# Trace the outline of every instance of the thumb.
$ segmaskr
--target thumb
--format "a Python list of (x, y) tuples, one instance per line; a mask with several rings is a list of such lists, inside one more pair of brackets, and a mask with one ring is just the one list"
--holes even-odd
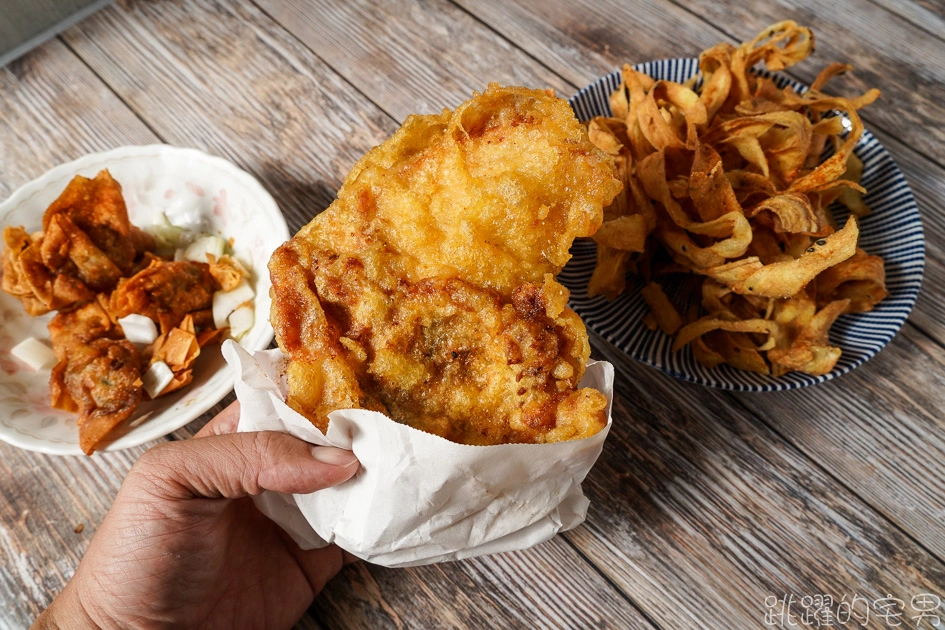
[(151, 490), (168, 499), (217, 498), (233, 499), (258, 494), (265, 490), (289, 493), (309, 493), (339, 484), (351, 478), (359, 468), (359, 463), (352, 452), (331, 447), (314, 446), (285, 433), (267, 431), (209, 436), (159, 445), (145, 453), (132, 468), (129, 477), (151, 486)]

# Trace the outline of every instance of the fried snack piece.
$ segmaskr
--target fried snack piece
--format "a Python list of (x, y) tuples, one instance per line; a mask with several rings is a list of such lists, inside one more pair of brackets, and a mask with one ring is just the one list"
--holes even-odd
[(79, 278), (66, 274), (52, 274), (45, 265), (42, 256), (42, 236), (38, 235), (34, 238), (21, 227), (7, 226), (3, 233), (4, 249), (2, 257), (2, 279), (0, 285), (3, 291), (20, 300), (28, 314), (36, 316), (92, 299), (95, 295)]
[(682, 326), (682, 319), (675, 307), (666, 295), (661, 286), (655, 282), (651, 282), (641, 290), (641, 295), (646, 302), (655, 318), (657, 324), (665, 334), (672, 335)]
[(565, 307), (568, 292), (552, 278), (568, 260), (573, 238), (592, 234), (602, 223), (602, 208), (620, 191), (611, 161), (591, 144), (567, 103), (543, 91), (493, 86), (452, 111), (433, 116), (411, 116), (394, 136), (359, 160), (346, 180), (335, 202), (274, 254), (269, 265), (273, 283), (272, 321), (279, 345), (288, 356), (288, 403), (325, 431), (330, 410), (355, 407), (383, 411), (396, 420), (462, 443), (546, 442), (589, 436), (604, 426), (606, 401), (597, 390), (577, 389), (589, 352), (586, 332), (578, 317)]
[(96, 293), (112, 290), (120, 278), (131, 274), (144, 254), (154, 249), (155, 243), (152, 236), (130, 224), (120, 185), (104, 169), (93, 180), (77, 175), (43, 215), (43, 231), (31, 236), (23, 228), (9, 227), (4, 229), (3, 278), (0, 288), (19, 299), (30, 315), (41, 315), (52, 310), (61, 310), (92, 299)]
[(53, 273), (64, 273), (75, 276), (94, 292), (107, 291), (113, 288), (123, 275), (122, 270), (100, 249), (94, 244), (89, 236), (79, 228), (66, 215), (57, 215), (50, 220), (48, 229), (44, 232), (41, 248), (45, 265)]
[(849, 303), (845, 312), (866, 312), (872, 310), (876, 303), (885, 298), (888, 294), (885, 285), (885, 271), (882, 258), (865, 254), (864, 250), (857, 248), (855, 254), (848, 259), (826, 270), (817, 277), (817, 299), (818, 307), (823, 307), (833, 301), (849, 298)]
[(53, 407), (79, 413), (77, 421), (81, 448), (87, 454), (91, 454), (103, 439), (120, 424), (129, 418), (142, 398), (141, 375), (145, 364), (133, 344), (122, 338), (121, 332), (98, 301), (93, 301), (73, 311), (57, 314), (48, 325), (53, 347), (59, 361), (52, 371), (50, 379), (51, 403)]
[[(160, 335), (151, 346), (143, 351), (146, 357), (150, 351), (149, 366), (160, 361), (165, 363), (172, 371), (174, 375), (172, 380), (161, 390), (158, 396), (163, 396), (188, 385), (193, 380), (193, 365), (200, 353), (201, 344), (196, 334), (193, 316), (187, 314), (179, 326), (172, 329), (167, 333)], [(214, 329), (205, 334), (205, 343), (214, 338), (218, 342), (221, 329)]]
[[(578, 316), (565, 307), (568, 292), (548, 275), (544, 285), (522, 284), (506, 299), (494, 290), (478, 287), (457, 278), (424, 280), (416, 284), (406, 283), (390, 295), (366, 279), (358, 261), (349, 258), (338, 264), (358, 286), (358, 292), (333, 292), (328, 277), (314, 277), (328, 324), (338, 326), (337, 355), (319, 354), (312, 359), (322, 361), (323, 385), (320, 391), (308, 391), (309, 382), (296, 397), (291, 390), (289, 402), (326, 431), (328, 412), (340, 406), (359, 406), (383, 411), (419, 429), (465, 444), (532, 443), (590, 436), (602, 427), (605, 401), (596, 390), (575, 390), (590, 353), (585, 330)], [(328, 313), (346, 313), (352, 318), (344, 328)], [(294, 383), (303, 362), (295, 362), (290, 371), (290, 389)]]
[(212, 304), (213, 293), (221, 288), (211, 274), (209, 264), (190, 261), (165, 261), (154, 257), (147, 267), (129, 278), (122, 279), (110, 296), (109, 309), (115, 317), (120, 318), (134, 313), (147, 316), (159, 324), (162, 333), (167, 333), (181, 323), (185, 315), (210, 308)]
[[(752, 70), (763, 61), (769, 70), (781, 70), (804, 60), (815, 50), (812, 31), (790, 20), (771, 25), (751, 41), (735, 46), (723, 42), (699, 54), (699, 75), (684, 84), (655, 80), (627, 65), (622, 69), (622, 83), (609, 99), (614, 117), (597, 117), (588, 122), (590, 140), (614, 158), (626, 190), (605, 211), (605, 222), (597, 236), (597, 265), (588, 283), (588, 293), (614, 299), (625, 290), (627, 272), (639, 273), (649, 285), (641, 292), (651, 311), (642, 323), (671, 335), (682, 323), (652, 277), (676, 272), (701, 277), (704, 317), (693, 311), (690, 323), (680, 329), (673, 348), (691, 343), (695, 358), (710, 367), (725, 362), (737, 368), (777, 376), (793, 370), (820, 376), (833, 370), (841, 349), (829, 346), (827, 332), (840, 312), (870, 311), (886, 294), (882, 259), (857, 249), (859, 230), (854, 216), (841, 227), (829, 215), (829, 204), (839, 200), (857, 217), (870, 212), (860, 196), (863, 163), (852, 151), (864, 130), (857, 110), (875, 101), (880, 92), (874, 89), (852, 98), (829, 97), (821, 91), (830, 79), (852, 68), (843, 64), (827, 65), (804, 93), (778, 88), (774, 80)], [(828, 146), (834, 149), (829, 158), (822, 158)]]
[[(64, 219), (87, 236), (88, 244), (84, 247), (92, 246), (118, 268), (121, 276), (130, 274), (137, 258), (145, 251), (153, 251), (155, 247), (154, 238), (130, 223), (120, 184), (112, 178), (108, 170), (101, 170), (93, 180), (77, 175), (57, 199), (47, 209), (43, 218), (43, 230), (47, 235), (55, 224)], [(51, 255), (45, 260), (52, 271), (62, 268), (63, 260), (62, 252), (49, 247)]]

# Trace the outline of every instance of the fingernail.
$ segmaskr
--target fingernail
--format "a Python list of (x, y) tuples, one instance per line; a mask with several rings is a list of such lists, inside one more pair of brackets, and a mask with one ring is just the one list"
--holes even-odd
[(312, 449), (313, 457), (317, 460), (323, 463), (336, 466), (348, 466), (356, 462), (357, 460), (353, 452), (351, 451), (333, 447), (323, 446), (317, 446)]

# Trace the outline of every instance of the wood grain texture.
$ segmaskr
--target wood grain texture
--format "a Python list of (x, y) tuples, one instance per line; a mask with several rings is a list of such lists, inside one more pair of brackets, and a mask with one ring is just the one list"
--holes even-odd
[[(531, 550), (494, 555), (465, 561), (405, 569), (391, 569), (360, 563), (347, 567), (316, 601), (313, 613), (330, 627), (386, 629), (421, 628), (623, 628), (630, 630), (654, 627), (617, 592), (560, 536)], [(423, 610), (423, 617), (417, 618), (415, 611), (403, 611), (403, 601), (415, 602), (416, 610)]]
[(945, 114), (945, 60), (940, 39), (920, 29), (901, 17), (865, 0), (840, 0), (803, 7), (789, 0), (777, 0), (759, 4), (721, 3), (708, 0), (680, 0), (678, 4), (709, 22), (720, 26), (735, 41), (750, 39), (770, 24), (790, 17), (811, 27), (815, 32), (818, 64), (804, 63), (790, 69), (792, 74), (808, 84), (825, 64), (835, 61), (853, 64), (855, 71), (848, 78), (852, 93), (860, 93), (871, 87), (878, 87), (883, 93), (881, 101), (864, 111), (863, 116), (868, 125), (894, 134), (941, 165), (945, 163), (945, 130), (937, 123)]
[[(945, 420), (940, 413), (942, 393), (945, 389), (945, 350), (914, 329), (907, 328), (885, 350), (872, 360), (869, 371), (856, 370), (833, 382), (823, 384), (824, 396), (832, 402), (828, 407), (813, 407), (802, 390), (781, 392), (767, 396), (736, 394), (732, 396), (829, 471), (843, 471), (841, 481), (857, 495), (868, 497), (871, 503), (912, 534), (940, 559), (945, 557), (945, 469), (939, 465), (945, 458)], [(899, 366), (910, 365), (908, 379), (897, 378)], [(895, 396), (883, 395), (889, 391), (895, 392)], [(780, 413), (771, 413), (773, 405)]]
[(689, 12), (671, 2), (652, 3), (645, 0), (578, 0), (574, 2), (534, 3), (524, 0), (515, 0), (499, 3), (486, 0), (456, 0), (468, 11), (505, 37), (513, 41), (569, 81), (573, 88), (579, 88), (627, 63), (635, 63), (664, 58), (688, 57), (719, 42), (722, 32), (710, 24), (705, 24)]
[[(919, 547), (788, 444), (729, 403), (725, 394), (682, 382), (635, 363), (603, 343), (595, 344), (617, 368), (615, 422), (604, 452), (584, 485), (592, 502), (586, 527), (565, 534), (662, 628), (762, 628), (766, 597), (778, 594), (850, 596), (885, 597), (887, 593), (940, 592), (945, 585), (945, 565)], [(769, 406), (767, 397), (759, 403)]]
[[(921, 591), (945, 595), (945, 481), (941, 463), (945, 458), (940, 409), (945, 408), (945, 219), (933, 210), (945, 203), (945, 173), (928, 124), (941, 112), (940, 58), (925, 65), (935, 29), (917, 29), (905, 11), (938, 10), (917, 0), (893, 15), (876, 0), (841, 0), (854, 25), (883, 25), (874, 32), (903, 36), (900, 41), (866, 45), (862, 33), (840, 25), (834, 5), (810, 8), (780, 0), (751, 3), (763, 26), (789, 12), (835, 41), (817, 57), (862, 60), (892, 98), (915, 90), (908, 117), (867, 117), (906, 173), (924, 211), (929, 253), (925, 288), (910, 325), (876, 358), (852, 374), (822, 386), (775, 395), (730, 394), (680, 382), (627, 359), (599, 339), (593, 346), (617, 366), (615, 423), (602, 457), (585, 486), (592, 503), (587, 524), (532, 550), (402, 571), (354, 564), (327, 588), (298, 628), (545, 627), (631, 627), (694, 628), (763, 628), (766, 596), (785, 594), (908, 598)], [(60, 43), (51, 43), (0, 73), (0, 195), (59, 161), (118, 144), (163, 140), (225, 156), (255, 174), (276, 197), (294, 230), (329, 203), (350, 165), (409, 114), (453, 106), (490, 80), (553, 87), (566, 95), (625, 61), (689, 55), (718, 41), (758, 30), (739, 4), (724, 2), (702, 19), (698, 2), (591, 0), (549, 3), (426, 0), (340, 3), (282, 0), (182, 2), (131, 0), (103, 12), (63, 35), (77, 59)], [(0, 626), (23, 627), (64, 583), (140, 448), (93, 458), (49, 458), (0, 447)], [(186, 439), (209, 419), (210, 414), (171, 436)]]
[(227, 158), (256, 176), (274, 196), (294, 232), (329, 204), (353, 161), (396, 129), (395, 123), (251, 4), (239, 3), (128, 2), (101, 12), (62, 35), (80, 56), (143, 118), (170, 144), (193, 147)]
[(105, 150), (128, 144), (151, 144), (160, 141), (109, 89), (58, 40), (53, 40), (0, 70), (0, 198), (5, 199), (18, 187), (37, 177), (50, 168), (88, 153)]
[[(330, 60), (334, 61), (334, 52), (330, 50), (330, 46), (326, 47), (322, 45), (323, 39), (328, 36), (328, 26), (324, 26), (324, 31), (320, 30), (307, 31), (300, 29), (295, 29), (296, 34), (318, 54)], [(702, 568), (699, 578), (712, 584), (712, 580), (718, 578), (723, 586), (718, 587), (718, 592), (729, 592), (729, 585), (723, 580), (728, 576), (733, 575), (739, 575), (738, 571), (734, 570), (730, 567), (726, 567), (727, 570), (720, 570), (717, 575), (715, 570)], [(514, 28), (514, 26), (510, 27), (510, 21), (495, 20), (495, 23), (489, 23), (502, 32), (508, 39), (522, 42), (518, 36), (522, 33), (517, 30), (514, 35), (510, 34), (507, 29)], [(412, 83), (411, 77), (406, 77), (407, 83), (407, 89), (416, 90), (414, 104), (420, 108), (426, 95), (422, 93), (424, 89), (422, 82), (416, 83)], [(875, 519), (872, 526), (883, 529), (900, 542), (908, 540), (893, 527), (881, 519)], [(809, 585), (814, 583), (814, 577), (821, 579), (822, 583), (826, 576), (818, 575), (816, 571), (816, 567), (818, 563), (813, 563), (812, 568), (803, 566), (799, 574), (804, 574), (804, 568), (809, 576), (808, 588), (817, 588)], [(881, 565), (884, 561), (884, 549), (881, 547), (873, 547), (872, 554), (869, 564), (877, 563)], [(856, 500), (855, 496), (848, 493), (844, 498), (854, 502), (852, 509), (856, 511), (862, 511), (869, 512), (869, 508)], [(542, 53), (548, 52), (549, 54), (553, 53), (556, 46), (560, 46), (560, 39), (546, 38), (542, 41), (548, 41), (547, 50), (543, 48)], [(839, 549), (844, 548), (836, 541), (845, 541), (844, 531), (836, 532), (836, 539), (829, 543), (831, 549)], [(797, 464), (799, 471), (804, 471), (807, 465), (803, 457), (798, 456), (797, 453), (792, 451), (792, 457)], [(846, 556), (846, 563), (855, 563), (860, 560), (862, 551), (858, 549), (853, 553)], [(654, 593), (654, 597), (664, 602), (668, 599), (665, 595), (665, 585), (661, 583), (661, 588)], [(844, 588), (855, 586), (858, 580), (862, 580), (867, 579), (865, 574), (860, 574), (856, 579), (852, 579), (844, 584)], [(768, 514), (778, 514), (787, 511), (782, 507), (768, 506)], [(315, 18), (315, 13), (313, 13), (311, 18), (307, 22), (313, 29), (318, 27), (322, 22)], [(293, 4), (294, 11), (293, 18), (303, 22), (305, 17), (300, 17), (298, 12), (304, 10)], [(835, 488), (840, 488), (838, 484), (826, 476), (821, 476), (823, 482)], [(821, 557), (807, 549), (804, 549), (804, 553), (799, 554), (807, 560), (815, 556)], [(740, 619), (741, 624), (750, 624), (751, 620), (746, 609), (745, 616)], [(797, 545), (797, 541), (782, 541), (785, 546), (794, 549)], [(815, 397), (810, 403), (816, 406), (825, 402), (824, 398), (819, 400)], [(824, 560), (824, 564), (831, 566), (836, 566), (838, 561), (832, 558), (830, 561)], [(908, 573), (906, 567), (911, 560), (908, 560), (900, 566), (899, 570)], [(447, 11), (439, 15), (437, 19), (449, 19)], [(716, 403), (721, 408), (727, 408), (726, 401), (722, 400)], [(933, 536), (937, 533), (937, 529), (930, 529), (926, 528), (926, 532)], [(714, 567), (715, 565), (708, 562), (698, 564), (701, 567)], [(684, 619), (673, 618), (671, 615), (668, 619), (674, 623), (684, 621)], [(927, 561), (933, 565), (938, 566), (933, 558), (926, 556)], [(492, 68), (481, 67), (481, 71), (492, 72)], [(381, 46), (381, 42), (372, 41), (371, 46)], [(665, 568), (661, 567), (664, 571), (654, 571), (655, 574), (662, 575), (665, 573)], [(772, 588), (780, 587), (785, 588), (783, 582), (776, 585), (772, 585)], [(833, 494), (833, 488), (829, 491), (824, 493), (826, 497)], [(827, 514), (822, 519), (829, 522), (831, 515)], [(534, 56), (544, 59), (544, 55), (535, 54), (532, 50)], [(761, 616), (755, 616), (753, 622), (758, 622)], [(711, 552), (714, 548), (710, 545), (705, 546)], [(573, 47), (580, 48), (583, 42), (580, 42)], [(355, 27), (349, 24), (347, 28), (354, 30)], [(786, 512), (795, 518), (796, 511), (794, 513)], [(597, 32), (597, 39), (601, 40), (600, 33)], [(753, 510), (745, 510), (746, 513), (753, 513)], [(793, 587), (800, 587), (800, 584), (795, 583)], [(913, 549), (917, 553), (923, 553), (922, 551)], [(763, 601), (763, 594), (758, 604)], [(575, 20), (568, 26), (573, 26), (573, 22), (579, 22)], [(572, 31), (565, 29), (569, 35)], [(603, 41), (609, 41), (605, 36)], [(652, 14), (648, 17), (655, 19)], [(351, 53), (349, 50), (349, 54), (361, 54), (359, 53)], [(890, 464), (895, 465), (895, 460)], [(612, 496), (610, 493), (604, 496)], [(922, 523), (918, 527), (922, 529)], [(596, 71), (595, 76), (600, 73)], [(707, 45), (712, 42), (708, 42), (704, 45)], [(402, 78), (397, 74), (398, 79)], [(582, 19), (582, 23), (587, 21)], [(690, 29), (690, 33), (695, 29)], [(349, 46), (354, 45), (349, 42)], [(395, 45), (392, 41), (390, 45)], [(704, 584), (699, 584), (699, 586), (704, 586)], [(635, 598), (635, 594), (630, 595)], [(709, 602), (704, 602), (707, 606)], [(649, 612), (649, 608), (644, 608)], [(903, 508), (908, 509), (907, 505)], [(609, 538), (613, 541), (614, 537)], [(537, 37), (534, 39), (543, 39)], [(806, 474), (806, 471), (800, 474)], [(407, 97), (401, 96), (402, 99)]]
[(566, 91), (567, 86), (559, 77), (531, 59), (508, 40), (497, 37), (490, 30), (446, 0), (359, 0), (354, 2), (261, 0), (257, 3), (361, 91), (366, 94), (397, 121), (402, 121), (411, 113), (437, 113), (445, 107), (454, 107), (471, 96), (473, 91), (482, 91), (491, 80), (505, 84), (520, 84)]
[(890, 152), (913, 191), (922, 221), (926, 247), (926, 263), (922, 288), (915, 307), (908, 321), (919, 327), (940, 343), (945, 343), (945, 318), (941, 317), (945, 310), (945, 215), (939, 210), (945, 202), (945, 180), (942, 176), (943, 169), (928, 158), (918, 153), (891, 134), (878, 130), (872, 130), (877, 138)]
[[(0, 628), (26, 628), (61, 589), (72, 575), (98, 525), (104, 517), (127, 472), (135, 460), (153, 443), (113, 453), (96, 454), (92, 458), (52, 456), (25, 451), (0, 443), (0, 542)], [(80, 524), (84, 525), (80, 534), (73, 530)]]
[(900, 16), (916, 28), (923, 30), (945, 41), (945, 6), (934, 0), (870, 0), (875, 4), (881, 6), (887, 10)]

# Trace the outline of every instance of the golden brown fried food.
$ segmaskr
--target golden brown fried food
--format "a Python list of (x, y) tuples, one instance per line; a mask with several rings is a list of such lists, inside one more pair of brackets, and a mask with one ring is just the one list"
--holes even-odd
[(68, 275), (74, 275), (94, 292), (111, 290), (123, 275), (122, 271), (102, 250), (95, 246), (90, 237), (80, 229), (65, 215), (53, 216), (49, 223), (49, 227), (44, 233), (41, 246), (44, 263), (54, 273), (68, 270)]
[(122, 336), (121, 332), (98, 301), (93, 301), (70, 312), (57, 314), (48, 326), (54, 350), (59, 360), (50, 377), (51, 403), (54, 407), (78, 413), (80, 447), (87, 454), (91, 454), (105, 436), (132, 414), (142, 397), (141, 379), (144, 363), (136, 348)]
[(166, 333), (181, 323), (185, 315), (198, 311), (203, 311), (211, 307), (214, 292), (221, 288), (210, 272), (209, 264), (190, 261), (165, 261), (154, 257), (148, 267), (131, 277), (122, 279), (110, 296), (109, 309), (118, 319), (134, 313), (147, 316), (159, 324), (162, 333)]
[(0, 287), (3, 291), (20, 300), (29, 315), (40, 315), (92, 299), (95, 295), (79, 278), (66, 274), (52, 274), (45, 265), (42, 256), (42, 237), (38, 236), (35, 239), (21, 227), (8, 226), (3, 231), (4, 248), (2, 259), (2, 277)]
[(567, 103), (546, 92), (493, 85), (453, 111), (431, 116), (411, 116), (394, 136), (359, 160), (346, 180), (335, 202), (273, 255), (270, 264), (274, 292), (271, 318), (280, 347), (288, 356), (289, 403), (325, 431), (330, 410), (355, 407), (384, 411), (400, 422), (464, 443), (543, 442), (584, 437), (597, 432), (605, 424), (605, 398), (593, 389), (577, 389), (589, 352), (586, 332), (578, 317), (565, 306), (569, 293), (552, 278), (566, 264), (574, 237), (591, 235), (602, 222), (602, 209), (620, 191), (611, 161), (591, 144)]
[(133, 412), (143, 395), (141, 377), (149, 365), (116, 323), (117, 318), (133, 314), (146, 315), (160, 325), (163, 334), (142, 353), (153, 362), (164, 361), (174, 373), (173, 380), (155, 395), (170, 393), (192, 382), (192, 365), (204, 344), (218, 342), (222, 333), (215, 328), (211, 309), (214, 292), (220, 288), (219, 275), (230, 290), (248, 274), (236, 260), (226, 255), (215, 261), (213, 270), (207, 263), (165, 261), (151, 252), (155, 246), (154, 237), (130, 224), (120, 185), (105, 170), (92, 179), (76, 176), (43, 215), (43, 231), (29, 235), (22, 227), (6, 227), (3, 232), (2, 290), (20, 299), (29, 314), (41, 315), (53, 310), (61, 311), (48, 325), (58, 362), (50, 377), (51, 405), (78, 413), (80, 447), (88, 454)]
[(145, 252), (152, 251), (156, 245), (152, 236), (130, 224), (120, 185), (111, 177), (107, 170), (103, 170), (93, 180), (77, 175), (62, 193), (47, 209), (43, 217), (43, 232), (30, 236), (23, 228), (9, 227), (4, 229), (3, 278), (0, 288), (21, 300), (28, 313), (37, 316), (53, 310), (65, 309), (92, 299), (97, 292), (112, 290), (120, 278), (133, 272)]
[[(101, 170), (93, 180), (77, 175), (47, 210), (43, 218), (43, 232), (48, 233), (57, 219), (66, 219), (87, 235), (89, 243), (103, 254), (125, 275), (131, 273), (135, 260), (145, 251), (153, 251), (155, 244), (153, 237), (130, 223), (120, 184), (112, 178), (108, 170)], [(52, 269), (56, 269), (62, 264), (60, 259), (46, 261)]]
[(500, 88), (493, 83), (486, 92), (460, 105), (455, 111), (429, 116), (412, 115), (391, 138), (368, 153), (354, 166), (332, 206), (301, 230), (296, 241), (307, 241), (307, 247), (351, 255), (363, 261), (374, 277), (396, 284), (401, 278), (414, 283), (430, 277), (460, 277), (474, 284), (507, 293), (524, 282), (542, 282), (545, 273), (558, 273), (570, 258), (569, 249), (575, 237), (592, 235), (602, 223), (601, 207), (620, 190), (610, 163), (590, 142), (567, 103), (544, 92), (522, 88)]
[[(857, 111), (879, 98), (875, 88), (853, 98), (830, 97), (822, 91), (830, 79), (853, 68), (836, 62), (824, 68), (804, 93), (778, 87), (774, 79), (753, 70), (762, 60), (769, 71), (782, 70), (806, 59), (815, 49), (811, 30), (790, 20), (771, 25), (753, 39), (738, 46), (721, 43), (699, 54), (699, 76), (684, 84), (655, 79), (627, 65), (622, 70), (622, 84), (609, 97), (613, 116), (589, 120), (590, 140), (613, 157), (626, 189), (605, 212), (605, 222), (596, 236), (598, 264), (588, 284), (588, 293), (614, 299), (625, 290), (628, 270), (649, 283), (642, 293), (651, 311), (642, 322), (654, 330), (657, 323), (667, 335), (677, 333), (674, 349), (690, 344), (695, 358), (711, 368), (723, 363), (775, 377), (795, 370), (818, 376), (831, 373), (842, 351), (828, 344), (827, 330), (841, 312), (867, 312), (887, 295), (883, 260), (857, 249), (859, 227), (853, 216), (841, 227), (830, 214), (831, 203), (839, 200), (858, 218), (870, 212), (861, 197), (864, 164), (853, 151), (865, 129)], [(685, 322), (660, 288), (664, 277), (680, 272), (690, 276), (676, 297), (678, 304), (697, 301), (696, 289), (701, 285), (701, 308), (690, 308)]]

